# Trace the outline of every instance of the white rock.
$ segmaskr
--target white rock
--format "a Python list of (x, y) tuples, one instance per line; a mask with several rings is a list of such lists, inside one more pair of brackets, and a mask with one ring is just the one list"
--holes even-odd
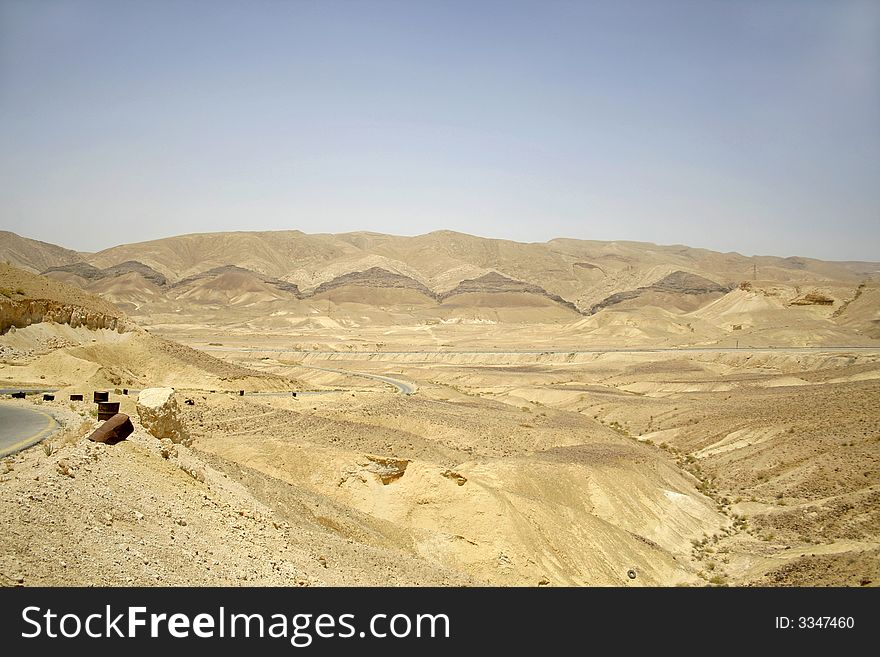
[(179, 418), (179, 407), (174, 396), (174, 389), (169, 387), (151, 388), (142, 390), (138, 396), (137, 409), (141, 424), (155, 437), (161, 439), (168, 439), (175, 443), (189, 444), (190, 438)]

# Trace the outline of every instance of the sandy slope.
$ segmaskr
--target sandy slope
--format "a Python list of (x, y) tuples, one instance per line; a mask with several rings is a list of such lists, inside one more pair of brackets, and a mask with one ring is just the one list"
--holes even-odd
[[(0, 309), (17, 327), (0, 335), (0, 383), (80, 389), (173, 385), (194, 403), (181, 408), (195, 443), (172, 456), (139, 429), (133, 440), (108, 449), (77, 439), (91, 425), (87, 406), (50, 405), (69, 426), (52, 455), (37, 447), (9, 461), (0, 481), (1, 576), (30, 583), (255, 583), (583, 585), (877, 583), (878, 513), (878, 353), (848, 347), (876, 345), (878, 310), (871, 264), (738, 256), (682, 247), (555, 240), (546, 244), (520, 244), (443, 232), (408, 239), (371, 234), (310, 235), (294, 232), (196, 235), (110, 249), (53, 275), (107, 296), (104, 301), (73, 287), (5, 267)], [(416, 396), (400, 396), (381, 384), (300, 364), (396, 376), (418, 383)], [(323, 388), (325, 395), (241, 397), (210, 390), (283, 390), (292, 387)], [(605, 352), (605, 348), (670, 348), (682, 345), (735, 347), (710, 351)], [(575, 300), (582, 309), (623, 291), (622, 300), (586, 317), (566, 304)], [(787, 346), (845, 346), (824, 352), (787, 350)], [(132, 323), (111, 301), (133, 311), (149, 332)], [(760, 280), (740, 283), (756, 264)], [(122, 410), (133, 414), (133, 399), (125, 397)]]
[[(699, 478), (701, 487), (735, 523), (733, 534), (696, 541), (693, 554), (703, 565), (704, 577), (730, 583), (877, 585), (880, 568), (876, 557), (880, 542), (880, 454), (879, 443), (880, 355), (876, 353), (779, 353), (641, 353), (595, 354), (567, 362), (554, 357), (498, 357), (491, 363), (442, 359), (435, 361), (351, 361), (359, 367), (395, 367), (414, 381), (430, 377), (437, 392), (454, 398), (501, 401), (517, 408), (525, 404), (577, 412), (624, 436), (658, 448), (673, 456), (681, 468)], [(432, 389), (428, 383), (420, 383), (426, 394)]]
[(9, 386), (34, 387), (75, 387), (82, 390), (111, 387), (139, 388), (160, 385), (223, 390), (285, 390), (297, 384), (293, 379), (257, 372), (216, 359), (209, 355), (166, 339), (155, 337), (132, 322), (114, 304), (54, 280), (3, 265), (0, 269), (0, 287), (11, 292), (0, 299), (0, 326), (9, 328), (0, 337), (0, 381)]
[(380, 537), (413, 554), (493, 584), (625, 584), (627, 569), (636, 568), (642, 584), (697, 582), (696, 573), (688, 563), (691, 541), (730, 523), (694, 488), (695, 480), (679, 472), (662, 454), (621, 438), (614, 432), (576, 415), (553, 413), (534, 416), (501, 404), (451, 404), (442, 400), (399, 397), (379, 392), (322, 396), (297, 400), (251, 401), (225, 398), (188, 410), (196, 440), (194, 446), (318, 494), (354, 511), (390, 523), (396, 535)]
[[(41, 405), (66, 423), (65, 433), (50, 440), (54, 450), (48, 456), (40, 446), (2, 461), (0, 472), (0, 585), (274, 585), (297, 586), (337, 584), (390, 585), (461, 585), (471, 580), (390, 547), (376, 547), (353, 541), (327, 525), (338, 510), (309, 492), (275, 482), (217, 460), (208, 463), (182, 446), (165, 459), (158, 441), (139, 428), (130, 439), (113, 447), (90, 443), (78, 438), (96, 425), (83, 407), (81, 415), (59, 403)], [(369, 518), (347, 518), (353, 529), (371, 530)]]
[(77, 286), (65, 284), (45, 277), (39, 276), (7, 264), (0, 263), (0, 302), (6, 303), (42, 300), (68, 305), (83, 307), (89, 312), (100, 313), (111, 316), (123, 316), (122, 312), (110, 302), (84, 291)]
[(35, 273), (41, 272), (52, 266), (64, 265), (81, 261), (84, 255), (74, 251), (52, 244), (23, 237), (8, 231), (0, 231), (0, 263), (4, 263)]

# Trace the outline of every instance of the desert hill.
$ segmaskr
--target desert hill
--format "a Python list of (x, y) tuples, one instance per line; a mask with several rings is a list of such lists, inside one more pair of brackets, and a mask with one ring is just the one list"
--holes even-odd
[(134, 388), (155, 385), (219, 389), (289, 389), (295, 382), (288, 377), (262, 374), (238, 365), (219, 360), (201, 351), (152, 335), (129, 319), (116, 305), (73, 286), (0, 263), (0, 380), (7, 386), (44, 387), (47, 381), (59, 386), (80, 388), (125, 386)]
[(60, 266), (83, 262), (83, 255), (75, 251), (48, 243), (23, 237), (11, 232), (0, 230), (0, 261), (34, 273), (38, 273), (55, 266)]
[[(626, 337), (614, 328), (620, 321), (650, 324), (662, 315), (661, 325), (630, 333), (648, 336), (676, 335), (674, 343), (711, 344), (751, 340), (750, 331), (758, 331), (752, 344), (788, 344), (790, 331), (802, 331), (800, 344), (859, 344), (876, 338), (880, 317), (875, 290), (880, 280), (878, 263), (830, 262), (798, 257), (750, 257), (676, 245), (555, 239), (545, 243), (521, 243), (442, 231), (408, 238), (364, 232), (335, 235), (278, 231), (192, 234), (114, 247), (90, 255), (60, 250), (70, 262), (55, 263), (43, 270), (46, 276), (75, 285), (111, 301), (141, 321), (159, 328), (205, 325), (232, 330), (263, 331), (338, 328), (342, 331), (385, 326), (423, 326), (469, 323), (488, 324), (555, 325), (562, 333), (588, 340)], [(20, 250), (17, 260), (35, 259), (33, 241), (6, 233), (0, 242), (7, 253)], [(595, 322), (582, 321), (596, 314), (601, 317)]]
[[(16, 526), (42, 517), (36, 504), (18, 508), (9, 487), (60, 500), (62, 529), (41, 540), (54, 547), (70, 533), (77, 547), (68, 572), (36, 567), (18, 532), (4, 540), (2, 570), (31, 581), (127, 582), (185, 581), (184, 555), (168, 537), (172, 528), (194, 549), (216, 551), (236, 567), (200, 556), (198, 563), (212, 565), (189, 581), (222, 582), (238, 576), (244, 581), (283, 583), (296, 578), (316, 583), (382, 583), (381, 570), (396, 567), (401, 572), (383, 581), (406, 583), (624, 584), (629, 570), (638, 570), (640, 584), (699, 583), (698, 566), (689, 557), (691, 543), (709, 532), (728, 532), (729, 520), (666, 455), (637, 444), (597, 422), (574, 414), (526, 410), (498, 402), (451, 402), (442, 388), (416, 398), (375, 390), (336, 389), (315, 397), (223, 395), (228, 389), (281, 390), (294, 385), (295, 367), (275, 361), (286, 374), (274, 374), (254, 359), (255, 370), (149, 334), (111, 303), (60, 281), (2, 265), (0, 282), (10, 293), (0, 307), (9, 327), (0, 337), (0, 380), (12, 387), (60, 387), (64, 392), (117, 387), (175, 386), (197, 400), (181, 410), (196, 452), (177, 445), (174, 457), (141, 430), (118, 449), (95, 448), (81, 437), (95, 424), (61, 399), (43, 405), (69, 420), (48, 455), (38, 448), (5, 463), (3, 525)], [(526, 294), (559, 307), (555, 301), (501, 277), (449, 294), (444, 303), (498, 286), (503, 294)], [(24, 326), (12, 323), (21, 308), (44, 302), (73, 308), (89, 322), (75, 324), (56, 314), (32, 315)], [(101, 546), (135, 542), (142, 535), (151, 536), (149, 545), (137, 543), (151, 556), (110, 564)], [(194, 277), (186, 286), (238, 276), (269, 285), (246, 271), (227, 267), (207, 277)], [(203, 535), (215, 540), (232, 529), (232, 547), (211, 547)], [(124, 412), (134, 413), (131, 397), (119, 396)], [(100, 518), (100, 538), (83, 528)], [(215, 496), (225, 501), (215, 508), (201, 509)], [(262, 555), (258, 565), (246, 561), (252, 552)], [(39, 468), (39, 480), (19, 475)], [(101, 493), (121, 478), (111, 497)], [(146, 279), (135, 270), (122, 275)], [(173, 518), (156, 510), (175, 509)], [(95, 575), (92, 560), (104, 569)]]
[(90, 294), (78, 286), (68, 284), (53, 278), (42, 276), (8, 264), (0, 263), (0, 294), (8, 300), (30, 301), (41, 300), (80, 306), (91, 312), (98, 312), (122, 318), (123, 313), (111, 303), (95, 295)]
[(441, 230), (412, 238), (361, 232), (336, 235), (308, 234), (298, 231), (270, 231), (191, 234), (109, 248), (90, 255), (82, 255), (81, 261), (103, 269), (134, 261), (159, 272), (173, 282), (223, 266), (232, 265), (296, 284), (301, 290), (310, 291), (345, 274), (379, 268), (414, 279), (436, 293), (445, 293), (468, 279), (477, 279), (493, 272), (537, 286), (586, 308), (617, 292), (650, 285), (679, 270), (701, 276), (725, 286), (756, 277), (761, 280), (791, 283), (808, 280), (860, 280), (880, 269), (878, 263), (835, 263), (806, 258), (752, 257), (681, 246), (665, 246), (636, 242), (603, 242), (557, 238), (545, 243), (520, 243), (507, 240), (490, 239)]
[(730, 291), (731, 286), (723, 286), (701, 276), (681, 271), (677, 271), (668, 275), (651, 285), (613, 294), (591, 307), (590, 314), (594, 314), (607, 307), (616, 306), (629, 301), (639, 300), (644, 304), (646, 298), (653, 297), (647, 305), (682, 307), (680, 301), (689, 297), (695, 299), (691, 306), (698, 307), (705, 304), (706, 300), (711, 300)]
[(136, 273), (156, 285), (165, 286), (168, 280), (161, 274), (147, 266), (135, 261), (127, 261), (102, 269), (93, 266), (85, 262), (81, 261), (66, 265), (52, 266), (41, 273), (45, 274), (54, 274), (60, 278), (59, 274), (68, 274), (84, 281), (93, 281), (122, 276), (131, 273)]
[[(345, 255), (313, 268), (325, 278), (307, 281), (302, 269), (269, 270), (273, 241), (244, 236), (237, 262), (223, 262), (218, 236), (211, 257), (174, 271), (134, 245), (118, 259), (53, 265), (45, 277), (7, 266), (0, 267), (0, 380), (7, 387), (50, 387), (73, 391), (170, 385), (181, 391), (181, 419), (193, 442), (174, 448), (153, 438), (137, 423), (133, 437), (109, 450), (81, 439), (94, 425), (85, 407), (30, 398), (3, 403), (37, 404), (69, 421), (50, 449), (33, 448), (3, 462), (0, 574), (23, 583), (139, 583), (616, 585), (835, 583), (860, 586), (880, 581), (877, 563), (877, 336), (880, 282), (870, 277), (871, 266), (770, 259), (766, 279), (731, 282), (722, 265), (735, 256), (686, 250), (664, 262), (651, 245), (603, 245), (607, 257), (578, 257), (570, 271), (594, 280), (598, 307), (574, 305), (525, 254), (548, 246), (505, 244), (457, 235), (434, 236), (411, 264), (389, 256), (398, 238), (360, 234), (302, 238)], [(416, 383), (416, 394), (398, 394), (388, 379)], [(135, 413), (131, 396), (117, 395), (124, 412)], [(59, 565), (57, 554), (73, 545), (73, 556)], [(276, 394), (227, 394), (242, 389)]]

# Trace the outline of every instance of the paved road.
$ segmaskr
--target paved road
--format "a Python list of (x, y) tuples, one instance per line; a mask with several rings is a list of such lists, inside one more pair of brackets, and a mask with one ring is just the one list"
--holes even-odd
[(415, 384), (385, 376), (343, 369), (318, 367), (309, 365), (301, 365), (310, 369), (325, 371), (354, 376), (375, 380), (385, 383), (394, 387), (401, 393), (405, 395), (411, 395), (415, 393), (418, 387)]
[(241, 347), (197, 347), (203, 351), (287, 353), (307, 355), (333, 355), (342, 357), (404, 355), (513, 355), (528, 354), (532, 355), (577, 354), (636, 353), (845, 353), (854, 351), (867, 352), (880, 352), (880, 348), (873, 346), (783, 347), (667, 347), (645, 348), (621, 348), (518, 350), (448, 350), (360, 351), (303, 350), (279, 348)]
[[(482, 354), (480, 355), (561, 354), (647, 353), (667, 352), (688, 353), (792, 353), (834, 353), (858, 351), (880, 352), (877, 347), (858, 346), (754, 348), (750, 347), (735, 348), (721, 347), (647, 348), (630, 348), (575, 350), (527, 350), (505, 351), (478, 350), (424, 351), (389, 351), (373, 352), (369, 351), (347, 352), (315, 350), (307, 351), (277, 348), (241, 347), (210, 347), (198, 347), (204, 351), (249, 352), (292, 353), (307, 355), (311, 354), (347, 356), (381, 355), (420, 355), (431, 356), (452, 354), (465, 355)], [(418, 388), (415, 384), (385, 376), (343, 369), (318, 367), (299, 363), (302, 367), (377, 380), (397, 388), (400, 393), (407, 395), (414, 394)]]
[(57, 389), (43, 388), (38, 389), (30, 388), (0, 388), (0, 395), (4, 395), (11, 394), (18, 392), (24, 392), (30, 394), (52, 393), (57, 391)]
[(58, 423), (49, 415), (43, 411), (0, 403), (0, 457), (13, 453), (37, 443), (51, 435), (58, 427)]

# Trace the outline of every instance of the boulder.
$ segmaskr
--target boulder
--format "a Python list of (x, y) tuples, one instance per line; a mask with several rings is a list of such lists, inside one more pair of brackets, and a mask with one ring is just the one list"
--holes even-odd
[(180, 410), (174, 395), (174, 389), (170, 387), (144, 389), (139, 393), (137, 401), (137, 410), (141, 423), (152, 435), (161, 440), (168, 439), (175, 443), (189, 444), (190, 438), (180, 419)]
[(168, 439), (161, 439), (160, 444), (160, 451), (162, 458), (168, 459), (174, 457), (176, 458), (178, 454), (177, 445)]
[(125, 439), (132, 433), (134, 429), (130, 419), (126, 414), (116, 414), (102, 424), (91, 434), (87, 437), (90, 441), (111, 444), (115, 444)]
[(387, 485), (401, 478), (404, 474), (410, 462), (410, 459), (402, 459), (372, 455), (367, 454), (366, 457), (370, 462), (365, 469), (376, 474), (383, 485)]

